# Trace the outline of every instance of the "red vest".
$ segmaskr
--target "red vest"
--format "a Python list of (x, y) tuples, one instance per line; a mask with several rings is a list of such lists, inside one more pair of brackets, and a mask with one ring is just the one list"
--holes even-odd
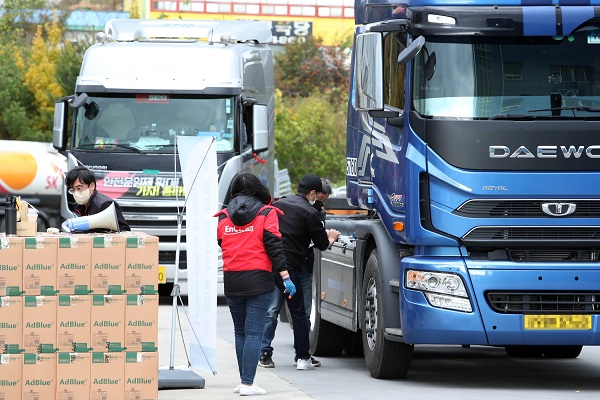
[(225, 214), (226, 218), (221, 219), (218, 224), (217, 231), (217, 239), (221, 241), (224, 272), (235, 272), (257, 270), (261, 270), (272, 272), (272, 264), (270, 259), (266, 252), (263, 240), (264, 230), (268, 230), (279, 238), (282, 238), (278, 228), (278, 218), (277, 214), (283, 214), (281, 211), (274, 207), (265, 204), (259, 211), (254, 219), (249, 224), (242, 226), (235, 226), (230, 219), (226, 209), (221, 210), (216, 216)]

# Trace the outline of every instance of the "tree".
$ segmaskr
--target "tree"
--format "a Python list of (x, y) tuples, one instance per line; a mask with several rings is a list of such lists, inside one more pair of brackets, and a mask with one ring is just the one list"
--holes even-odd
[[(65, 93), (59, 70), (71, 69), (73, 63), (81, 63), (81, 58), (72, 60), (64, 68), (57, 65), (64, 59), (63, 53), (71, 50), (69, 42), (62, 44), (63, 28), (65, 21), (69, 14), (68, 7), (76, 0), (67, 0), (59, 2), (56, 9), (45, 9), (47, 2), (43, 0), (4, 0), (0, 5), (0, 71), (0, 139), (14, 139), (50, 141), (52, 136), (52, 125), (54, 101)], [(71, 79), (70, 92), (74, 86), (75, 74)]]
[(286, 45), (284, 52), (275, 56), (275, 86), (280, 89), (285, 97), (306, 97), (315, 92), (328, 96), (330, 100), (338, 104), (345, 102), (348, 86), (348, 71), (349, 39), (339, 40), (339, 46), (326, 47), (322, 45), (322, 38), (309, 36), (305, 42), (299, 41)]
[(55, 100), (63, 96), (64, 92), (61, 87), (56, 78), (57, 63), (59, 59), (59, 48), (62, 31), (55, 22), (46, 26), (47, 38), (43, 36), (44, 30), (42, 25), (38, 25), (37, 32), (35, 36), (29, 62), (25, 67), (27, 72), (24, 75), (24, 84), (34, 96), (35, 102), (36, 113), (33, 117), (33, 124), (34, 132), (30, 132), (24, 133), (25, 138), (29, 140), (44, 140), (52, 130), (53, 113)]
[(341, 41), (339, 46), (331, 47), (324, 47), (320, 38), (308, 38), (306, 42), (286, 45), (285, 51), (275, 56), (275, 83), (276, 89), (275, 151), (280, 167), (287, 167), (292, 182), (296, 182), (305, 174), (314, 173), (321, 177), (330, 179), (334, 184), (343, 184), (345, 180), (345, 148), (346, 114), (349, 70), (348, 65), (348, 40)]
[(315, 93), (307, 97), (286, 98), (282, 96), (282, 92), (277, 90), (276, 96), (275, 145), (275, 154), (280, 165), (288, 169), (292, 183), (297, 182), (305, 174), (312, 173), (338, 184), (342, 183), (345, 179), (345, 132), (346, 124), (345, 111), (337, 108), (322, 95)]

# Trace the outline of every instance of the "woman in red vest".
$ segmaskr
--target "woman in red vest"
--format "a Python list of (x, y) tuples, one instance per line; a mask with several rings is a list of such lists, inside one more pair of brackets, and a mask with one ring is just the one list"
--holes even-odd
[(224, 281), (224, 291), (234, 324), (235, 344), (241, 383), (233, 391), (242, 395), (263, 395), (267, 392), (255, 384), (254, 380), (258, 363), (267, 310), (272, 298), (274, 286), (274, 273), (279, 273), (284, 283), (285, 291), (291, 298), (297, 290), (289, 277), (286, 261), (282, 246), (278, 215), (283, 214), (280, 210), (271, 206), (271, 198), (268, 188), (255, 176), (249, 173), (243, 173), (234, 178), (229, 189), (232, 199), (227, 207), (216, 214), (219, 218), (217, 233), (218, 242), (222, 250)]

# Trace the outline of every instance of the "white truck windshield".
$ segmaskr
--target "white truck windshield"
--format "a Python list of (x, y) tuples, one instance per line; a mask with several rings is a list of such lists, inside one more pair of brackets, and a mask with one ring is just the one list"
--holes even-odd
[(85, 150), (111, 151), (135, 151), (161, 153), (172, 153), (176, 135), (195, 136), (215, 136), (217, 152), (228, 152), (234, 149), (235, 106), (233, 97), (217, 98), (194, 98), (185, 96), (137, 94), (117, 97), (109, 97), (89, 96), (84, 106), (78, 109), (76, 115), (76, 130), (74, 147)]
[(413, 108), (423, 116), (435, 118), (482, 119), (511, 118), (600, 118), (600, 30), (596, 27), (585, 27), (566, 37), (475, 38), (437, 37), (426, 38), (428, 42), (415, 59), (413, 94)]

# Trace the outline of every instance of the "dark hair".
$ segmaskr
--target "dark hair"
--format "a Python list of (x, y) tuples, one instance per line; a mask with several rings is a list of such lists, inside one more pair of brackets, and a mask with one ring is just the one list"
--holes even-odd
[(326, 179), (323, 179), (322, 177), (322, 190), (320, 193), (331, 195), (332, 193), (331, 183)]
[(66, 185), (68, 189), (72, 188), (74, 183), (78, 178), (81, 183), (88, 185), (92, 183), (96, 184), (96, 180), (94, 174), (90, 170), (83, 166), (78, 166), (69, 171), (66, 176), (65, 181)]
[(252, 196), (257, 198), (264, 204), (269, 204), (271, 201), (271, 196), (268, 188), (254, 175), (250, 173), (241, 173), (236, 176), (231, 183), (229, 190), (232, 198), (242, 195)]

